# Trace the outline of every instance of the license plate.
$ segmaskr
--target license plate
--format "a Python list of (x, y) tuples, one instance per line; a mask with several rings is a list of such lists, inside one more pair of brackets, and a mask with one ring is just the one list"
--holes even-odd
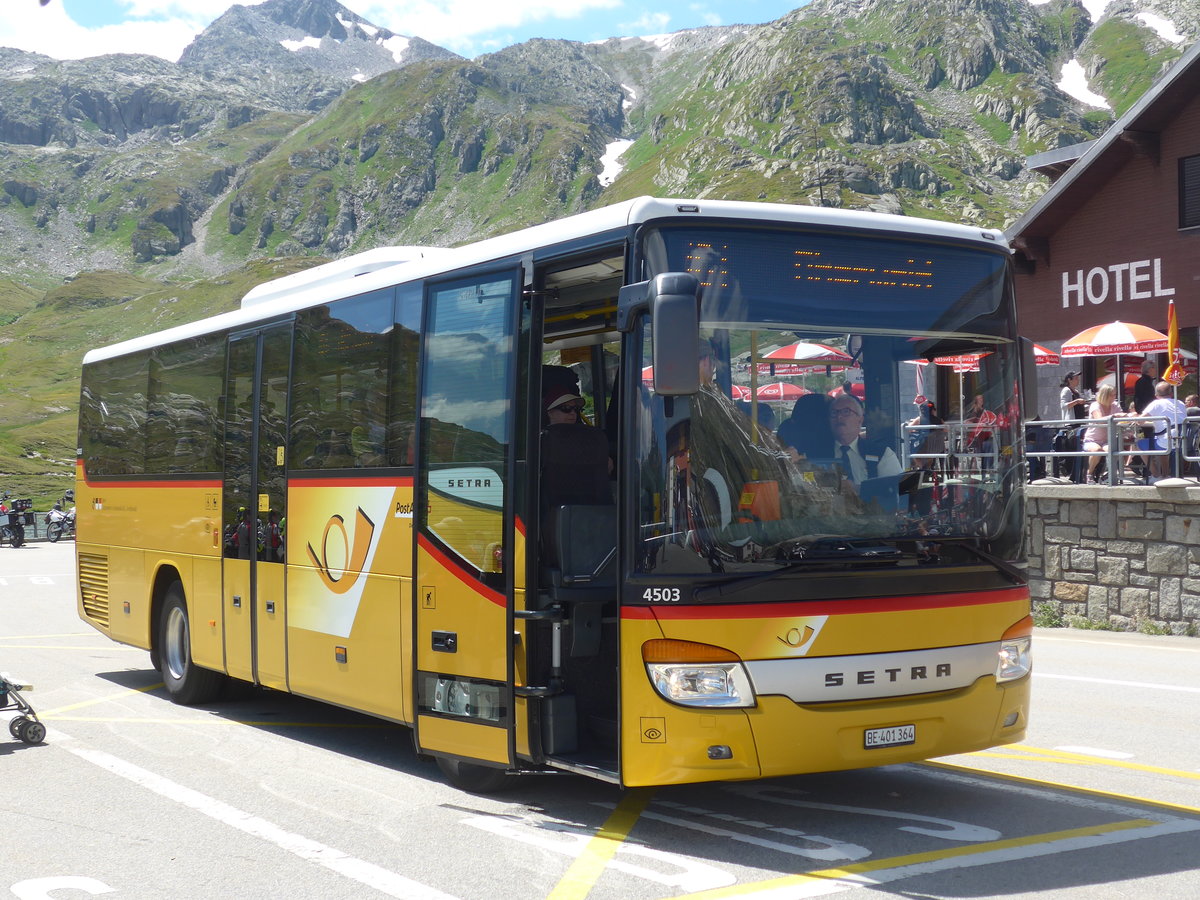
[(915, 723), (884, 728), (869, 729), (864, 732), (864, 749), (872, 749), (908, 745), (916, 742), (916, 734)]

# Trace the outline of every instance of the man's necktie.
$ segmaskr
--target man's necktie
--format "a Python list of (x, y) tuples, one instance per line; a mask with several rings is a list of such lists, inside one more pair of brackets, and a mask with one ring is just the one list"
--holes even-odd
[(845, 477), (854, 482), (854, 474), (850, 459), (848, 445), (842, 445), (840, 448), (840, 461), (844, 471)]

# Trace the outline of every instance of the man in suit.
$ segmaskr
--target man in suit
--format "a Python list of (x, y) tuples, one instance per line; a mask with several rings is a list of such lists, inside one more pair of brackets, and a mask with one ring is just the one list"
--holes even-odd
[(834, 437), (833, 459), (841, 466), (844, 476), (857, 485), (868, 479), (882, 476), (899, 475), (902, 471), (901, 463), (892, 448), (881, 442), (875, 442), (862, 434), (864, 411), (861, 401), (851, 393), (842, 393), (833, 398), (829, 408), (830, 424)]

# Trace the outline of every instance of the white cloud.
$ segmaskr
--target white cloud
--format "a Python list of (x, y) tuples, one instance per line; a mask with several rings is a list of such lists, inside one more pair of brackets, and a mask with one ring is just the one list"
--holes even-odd
[(624, 22), (617, 25), (617, 32), (621, 34), (635, 35), (650, 34), (659, 34), (667, 30), (671, 17), (667, 12), (652, 12), (646, 11), (638, 19), (630, 22)]
[(708, 8), (707, 4), (699, 3), (693, 3), (688, 7), (705, 25), (716, 26), (723, 24), (721, 16)]
[(550, 19), (573, 19), (598, 9), (614, 9), (622, 5), (622, 0), (578, 0), (567, 6), (559, 0), (509, 0), (501, 4), (493, 0), (341, 0), (342, 4), (372, 22), (400, 34), (420, 37), (468, 56), (474, 55), (484, 43), (481, 36), (488, 35), (488, 50), (507, 45), (497, 43), (495, 33)]
[[(122, 24), (88, 29), (73, 21), (58, 1), (40, 8), (31, 0), (0, 0), (0, 46), (15, 47), (60, 58), (78, 58), (116, 52), (147, 53), (175, 61), (193, 37), (234, 4), (231, 0), (121, 0), (130, 17)], [(342, 0), (343, 5), (375, 24), (402, 35), (418, 36), (471, 57), (483, 49), (496, 49), (507, 44), (503, 32), (545, 20), (576, 18), (597, 10), (620, 8), (624, 0), (579, 0), (567, 7), (558, 0), (509, 0), (504, 4), (489, 0)], [(253, 6), (264, 0), (238, 0), (242, 5)]]

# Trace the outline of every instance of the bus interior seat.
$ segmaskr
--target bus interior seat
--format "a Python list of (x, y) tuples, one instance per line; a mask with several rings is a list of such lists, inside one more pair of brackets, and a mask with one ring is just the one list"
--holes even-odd
[(562, 505), (553, 509), (551, 519), (552, 541), (557, 553), (547, 567), (550, 598), (568, 608), (571, 638), (570, 655), (574, 657), (595, 656), (600, 649), (602, 614), (605, 606), (616, 602), (616, 505), (603, 505)]
[(544, 582), (552, 601), (569, 606), (571, 625), (571, 656), (592, 656), (600, 645), (600, 622), (603, 605), (615, 598), (615, 575), (616, 511), (608, 469), (608, 441), (602, 431), (579, 423), (549, 426), (542, 435), (542, 541)]

